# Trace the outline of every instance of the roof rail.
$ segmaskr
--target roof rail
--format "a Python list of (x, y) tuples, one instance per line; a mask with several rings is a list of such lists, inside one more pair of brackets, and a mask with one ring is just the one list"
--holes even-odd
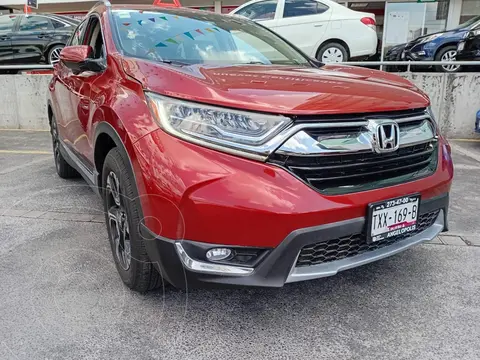
[(154, 0), (153, 4), (154, 6), (165, 7), (172, 7), (177, 8), (182, 7), (180, 0), (173, 0), (173, 3), (165, 3), (161, 1), (163, 0)]

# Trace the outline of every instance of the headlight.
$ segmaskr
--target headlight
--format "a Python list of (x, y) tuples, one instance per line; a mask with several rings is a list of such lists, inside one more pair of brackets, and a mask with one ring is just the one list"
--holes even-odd
[(145, 93), (154, 117), (161, 128), (167, 132), (182, 139), (208, 147), (253, 158), (265, 160), (269, 153), (268, 146), (265, 146), (271, 139), (292, 122), (290, 118), (279, 116), (235, 110), (194, 103), (167, 97), (152, 93)]
[(438, 136), (439, 132), (438, 126), (438, 122), (437, 120), (434, 112), (431, 106), (430, 105), (427, 109), (427, 111), (434, 123), (435, 127), (435, 132)]
[(435, 40), (437, 38), (443, 35), (444, 34), (436, 34), (428, 36), (420, 41), (420, 43), (424, 43)]
[(469, 31), (471, 32), (469, 33), (472, 37), (480, 35), (480, 29), (478, 29), (476, 30)]

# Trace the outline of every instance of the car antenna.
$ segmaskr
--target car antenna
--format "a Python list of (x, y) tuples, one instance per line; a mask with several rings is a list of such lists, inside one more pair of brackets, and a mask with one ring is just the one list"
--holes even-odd
[(153, 4), (154, 6), (163, 7), (172, 7), (177, 8), (182, 7), (182, 6), (179, 0), (173, 0), (173, 3), (166, 3), (161, 1), (163, 0), (154, 0)]

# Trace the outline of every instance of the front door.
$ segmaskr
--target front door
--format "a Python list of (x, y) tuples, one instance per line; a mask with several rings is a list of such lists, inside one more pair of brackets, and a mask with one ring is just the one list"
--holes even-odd
[(0, 18), (0, 64), (7, 64), (12, 63), (13, 58), (12, 41), (11, 42), (12, 33), (17, 15), (2, 15)]
[[(87, 169), (93, 174), (93, 138), (94, 130), (92, 127), (92, 121), (94, 112), (101, 104), (101, 92), (106, 86), (104, 72), (97, 73), (90, 71), (85, 71), (78, 73), (74, 73), (61, 62), (58, 65), (59, 81), (58, 94), (62, 94), (62, 99), (65, 105), (61, 105), (63, 112), (63, 129), (65, 136), (66, 144), (74, 153)], [(83, 44), (92, 46), (93, 51), (91, 57), (94, 59), (102, 60), (106, 59), (105, 51), (99, 18), (93, 14), (87, 21), (85, 30), (78, 29), (76, 33), (81, 32), (77, 38), (77, 34), (72, 39), (71, 45)]]
[(17, 31), (12, 34), (12, 44), (14, 55), (14, 62), (24, 64), (29, 63), (38, 64), (42, 59), (47, 60), (43, 57), (47, 55), (47, 47), (51, 41), (54, 33), (54, 28), (52, 23), (49, 18), (39, 15), (34, 15), (32, 16), (22, 16), (19, 26)]

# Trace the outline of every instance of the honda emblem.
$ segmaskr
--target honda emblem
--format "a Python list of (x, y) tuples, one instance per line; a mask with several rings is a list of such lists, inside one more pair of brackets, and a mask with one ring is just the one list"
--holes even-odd
[(398, 124), (395, 121), (386, 119), (387, 120), (382, 120), (378, 119), (374, 120), (368, 120), (368, 127), (371, 133), (372, 137), (372, 144), (373, 150), (377, 153), (383, 153), (395, 151), (399, 148), (400, 136), (400, 132)]

